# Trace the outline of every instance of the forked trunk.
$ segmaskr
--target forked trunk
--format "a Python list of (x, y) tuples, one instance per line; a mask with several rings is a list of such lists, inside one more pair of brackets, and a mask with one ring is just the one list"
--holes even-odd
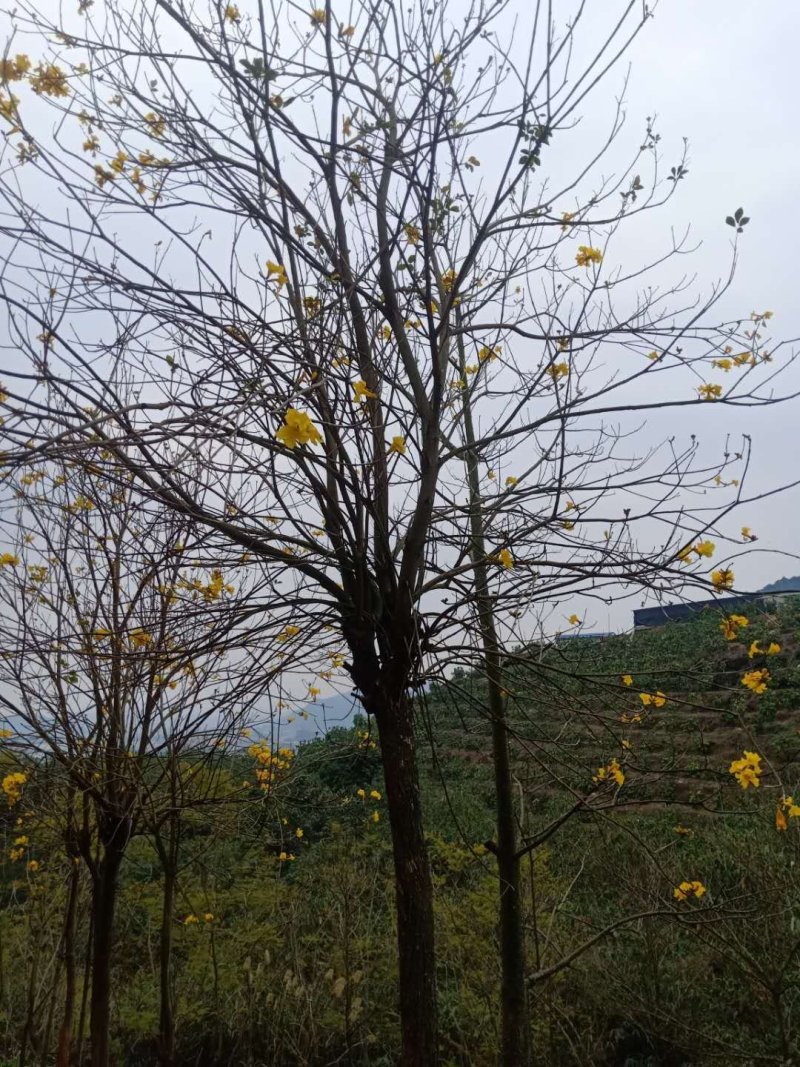
[(106, 846), (95, 877), (92, 923), (93, 935), (92, 979), (90, 1019), (91, 1067), (109, 1067), (109, 1043), (113, 930), (119, 871), (124, 853), (124, 845), (121, 840), (112, 839)]
[(423, 827), (412, 708), (410, 701), (404, 698), (374, 710), (380, 738), (387, 803), (392, 840), (395, 876), (399, 975), (399, 1000), (402, 1048), (400, 1064), (404, 1067), (434, 1067), (437, 1062), (437, 1004), (435, 970), (433, 896), (431, 875)]

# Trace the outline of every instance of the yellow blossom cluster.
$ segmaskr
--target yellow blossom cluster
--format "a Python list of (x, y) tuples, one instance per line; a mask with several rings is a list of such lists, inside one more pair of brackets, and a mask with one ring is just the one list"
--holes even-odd
[(61, 68), (54, 64), (45, 64), (39, 63), (36, 69), (29, 77), (29, 83), (36, 94), (54, 97), (68, 97), (70, 92), (66, 74)]
[(615, 781), (618, 786), (622, 786), (625, 780), (625, 776), (617, 758), (612, 758), (606, 766), (601, 766), (593, 777), (593, 782), (597, 784), (607, 781)]
[(480, 363), (495, 361), (499, 356), (502, 350), (502, 346), (496, 345), (498, 346), (482, 346), (478, 352), (478, 358)]
[(217, 600), (225, 593), (232, 594), (235, 590), (234, 586), (225, 582), (222, 571), (218, 569), (213, 569), (210, 580), (206, 583), (197, 578), (190, 581), (184, 580), (178, 583), (178, 588), (191, 591), (202, 596), (206, 602), (212, 602)]
[(776, 809), (775, 821), (776, 829), (780, 831), (786, 831), (788, 827), (788, 823), (787, 818), (795, 818), (800, 817), (800, 806), (795, 804), (792, 797), (784, 795), (779, 802)]
[(300, 628), (294, 625), (287, 624), (277, 636), (277, 640), (282, 643), (283, 643), (296, 636), (300, 633)]
[(360, 379), (353, 382), (354, 392), (354, 400), (357, 402), (368, 398), (375, 399), (377, 395), (369, 389), (365, 381)]
[(760, 777), (763, 772), (761, 765), (761, 758), (759, 754), (745, 750), (741, 759), (735, 760), (730, 764), (729, 771), (736, 779), (742, 788), (746, 790), (751, 786), (758, 788), (760, 784)]
[(560, 378), (569, 376), (569, 366), (567, 362), (562, 361), (560, 362), (551, 364), (546, 368), (546, 372), (554, 381), (558, 381)]
[(770, 672), (765, 668), (749, 671), (744, 674), (740, 683), (756, 694), (761, 694), (765, 692), (767, 688), (767, 684), (770, 679)]
[(511, 551), (507, 548), (503, 548), (489, 558), (493, 561), (501, 565), (506, 569), (512, 569), (514, 565), (514, 560)]
[(294, 758), (294, 753), (290, 748), (282, 747), (274, 751), (266, 741), (262, 739), (248, 747), (247, 752), (257, 762), (256, 777), (261, 789), (266, 791), (289, 772)]
[(736, 639), (740, 629), (747, 627), (750, 621), (744, 615), (732, 614), (720, 622), (720, 628), (727, 641), (732, 641)]
[(764, 655), (769, 656), (779, 654), (781, 650), (780, 644), (775, 642), (770, 642), (766, 648), (761, 648), (759, 640), (753, 640), (749, 648), (748, 655), (751, 659), (758, 655)]
[(640, 693), (639, 697), (642, 703), (645, 707), (650, 706), (661, 707), (665, 705), (667, 700), (666, 696), (660, 691), (655, 692), (657, 693), (652, 694), (644, 692)]
[(359, 730), (357, 733), (357, 746), (361, 749), (376, 749), (376, 743), (368, 731)]
[(575, 258), (577, 266), (587, 267), (591, 264), (601, 264), (603, 259), (603, 255), (601, 251), (590, 246), (580, 245)]
[(697, 880), (685, 881), (673, 889), (673, 897), (680, 902), (685, 902), (691, 895), (700, 900), (707, 890), (703, 883)]
[(22, 80), (29, 71), (32, 65), (29, 57), (24, 54), (17, 54), (14, 59), (4, 59), (0, 60), (0, 80), (7, 82), (18, 81)]
[(299, 445), (314, 444), (320, 444), (322, 440), (320, 433), (307, 413), (298, 410), (294, 408), (289, 408), (286, 413), (283, 425), (277, 430), (276, 439), (286, 447), (292, 450)]
[(733, 587), (735, 579), (733, 570), (729, 568), (722, 568), (712, 572), (711, 577), (712, 583), (717, 590), (727, 590)]
[(284, 265), (267, 260), (266, 267), (268, 279), (274, 278), (277, 284), (279, 290), (288, 283), (288, 278)]
[(4, 777), (2, 781), (2, 789), (9, 807), (14, 806), (21, 799), (22, 791), (27, 781), (27, 775), (22, 772), (11, 772)]
[(719, 399), (722, 394), (722, 386), (717, 384), (711, 384), (707, 383), (698, 387), (698, 394), (701, 399), (709, 401)]

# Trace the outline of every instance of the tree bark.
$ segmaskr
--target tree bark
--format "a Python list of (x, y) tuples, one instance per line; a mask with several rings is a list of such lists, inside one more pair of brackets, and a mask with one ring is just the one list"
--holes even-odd
[[(483, 656), (491, 727), (497, 834), (496, 856), (499, 881), (499, 918), (501, 949), (501, 1062), (504, 1067), (525, 1067), (529, 1062), (529, 1036), (524, 931), (521, 898), (520, 862), (514, 803), (506, 699), (503, 687), (501, 657), (495, 622), (494, 605), (490, 587), (479, 469), (470, 401), (468, 391), (463, 400), (464, 433), (470, 506), (471, 557), (474, 567), (476, 609)], [(466, 377), (465, 358), (461, 339), (459, 349), (462, 377)]]
[(403, 696), (380, 707), (366, 709), (374, 712), (380, 737), (387, 805), (392, 839), (395, 876), (399, 975), (399, 1001), (402, 1049), (400, 1063), (404, 1067), (434, 1067), (437, 1062), (437, 1005), (435, 971), (433, 889), (423, 825), (412, 704)]
[[(175, 1060), (175, 1035), (174, 1002), (172, 980), (172, 953), (174, 910), (177, 875), (174, 863), (165, 863), (159, 953), (160, 1003), (159, 1036), (159, 1062), (162, 1067), (173, 1067)], [(170, 846), (170, 858), (172, 859), (172, 840)]]
[(114, 915), (116, 902), (119, 870), (123, 859), (126, 841), (120, 828), (106, 844), (95, 876), (92, 923), (93, 935), (92, 980), (90, 1015), (91, 1067), (109, 1067), (109, 1032), (110, 1028), (111, 972)]
[(75, 1007), (76, 993), (75, 933), (80, 880), (80, 868), (72, 857), (72, 867), (69, 878), (67, 907), (65, 915), (63, 937), (63, 957), (65, 977), (64, 1005), (61, 1025), (59, 1030), (56, 1054), (56, 1067), (70, 1067), (72, 1046), (72, 1025)]

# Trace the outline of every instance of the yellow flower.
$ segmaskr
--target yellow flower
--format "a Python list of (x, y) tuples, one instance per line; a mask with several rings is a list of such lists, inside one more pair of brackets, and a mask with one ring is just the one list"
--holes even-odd
[(37, 860), (33, 859), (27, 863), (27, 868), (28, 872), (33, 873), (39, 870), (40, 865)]
[(21, 772), (11, 772), (4, 777), (2, 781), (2, 789), (6, 797), (7, 804), (10, 808), (20, 800), (22, 794), (22, 790), (27, 781), (27, 775)]
[(376, 801), (379, 801), (383, 798), (380, 792), (374, 789), (369, 793), (370, 798)]
[(276, 439), (286, 447), (293, 450), (297, 445), (314, 444), (319, 444), (322, 440), (321, 436), (308, 414), (293, 408), (289, 408), (286, 414), (284, 424), (277, 430)]
[(546, 369), (546, 373), (550, 375), (554, 381), (556, 381), (563, 377), (569, 376), (569, 366), (564, 360), (558, 363), (550, 364)]
[(478, 358), (481, 363), (493, 361), (498, 358), (501, 351), (501, 346), (482, 346), (478, 352)]
[(13, 60), (9, 59), (0, 60), (0, 81), (20, 81), (31, 68), (31, 60), (26, 54), (17, 54)]
[(297, 635), (300, 633), (300, 628), (291, 624), (284, 627), (277, 637), (277, 641), (284, 642)]
[(713, 554), (716, 545), (712, 542), (707, 540), (698, 542), (693, 548), (693, 551), (700, 557), (710, 558)]
[(619, 763), (616, 758), (612, 758), (606, 766), (598, 768), (597, 774), (592, 778), (593, 782), (598, 783), (612, 779), (620, 786), (624, 785), (625, 776)]
[(741, 759), (735, 760), (730, 764), (729, 771), (737, 780), (741, 786), (745, 790), (751, 786), (758, 788), (760, 784), (760, 777), (763, 772), (760, 765), (761, 759), (759, 754), (745, 750)]
[(281, 851), (278, 858), (280, 862), (290, 862), (295, 860), (295, 855)]
[(719, 369), (723, 370), (723, 372), (728, 373), (733, 365), (732, 360), (728, 358), (722, 358), (718, 359), (713, 359), (711, 365)]
[(0, 556), (0, 567), (9, 566), (15, 566), (19, 565), (20, 561), (19, 557), (10, 553), (2, 553)]
[(633, 677), (629, 674), (625, 674), (621, 676), (621, 681), (624, 686), (629, 687), (633, 684)]
[(737, 638), (739, 629), (749, 626), (749, 621), (746, 617), (737, 614), (733, 614), (720, 622), (720, 627), (726, 639), (731, 641)]
[(302, 828), (298, 827), (297, 829), (296, 827), (295, 835), (297, 839), (302, 839), (304, 835), (304, 832)]
[(136, 648), (146, 648), (151, 644), (153, 639), (152, 636), (141, 628), (138, 628), (130, 632), (129, 638), (132, 645)]
[(360, 788), (356, 791), (356, 795), (361, 799), (365, 799), (366, 795), (366, 791), (362, 788)]
[(404, 224), (403, 229), (407, 242), (413, 246), (417, 245), (421, 237), (421, 232), (417, 226), (410, 224)]
[(667, 698), (661, 691), (657, 691), (655, 694), (641, 693), (639, 695), (641, 701), (644, 706), (648, 706), (652, 705), (656, 707), (661, 707), (665, 705)]
[(518, 478), (513, 476), (508, 476), (505, 480), (505, 484), (507, 487), (511, 487), (515, 486), (518, 482)]
[(198, 924), (199, 920), (197, 916), (193, 914), (190, 914), (185, 917), (183, 921), (184, 925), (191, 925)]
[(367, 385), (363, 380), (359, 379), (354, 382), (354, 400), (359, 402), (363, 399), (370, 398), (376, 398), (376, 394), (369, 389)]
[(498, 553), (491, 557), (492, 560), (500, 564), (507, 569), (512, 569), (514, 565), (513, 555), (509, 549), (503, 548)]
[(400, 435), (392, 437), (389, 449), (389, 454), (406, 455), (406, 445), (405, 438)]
[(228, 4), (224, 11), (224, 19), (230, 23), (238, 23), (242, 17), (238, 8), (235, 4)]
[(770, 642), (770, 643), (766, 650), (764, 650), (764, 654), (768, 656), (779, 654), (781, 651), (781, 645), (776, 642)]
[(599, 249), (583, 245), (579, 245), (576, 257), (576, 265), (583, 267), (588, 267), (591, 263), (602, 264), (603, 256)]
[(675, 833), (681, 836), (693, 836), (694, 831), (689, 828), (685, 827), (681, 825), (678, 825), (673, 828)]
[(574, 613), (568, 617), (568, 622), (572, 625), (579, 625), (581, 621), (580, 617)]
[(451, 293), (457, 277), (456, 272), (453, 268), (451, 268), (441, 276), (440, 280), (443, 290), (447, 293)]
[(735, 580), (733, 570), (728, 568), (724, 568), (712, 572), (711, 577), (711, 581), (717, 590), (726, 590), (732, 588)]
[(312, 24), (317, 25), (324, 25), (326, 21), (326, 12), (324, 8), (316, 8), (311, 11), (310, 16)]
[(800, 817), (800, 806), (795, 804), (792, 797), (784, 795), (778, 804), (776, 811), (776, 829), (784, 831), (787, 830), (787, 818), (795, 818)]
[(269, 279), (274, 275), (278, 285), (279, 290), (286, 284), (288, 283), (288, 278), (284, 266), (280, 264), (271, 261), (267, 261), (266, 266), (268, 277)]
[(315, 700), (319, 696), (321, 692), (319, 688), (309, 684), (308, 689), (308, 695), (309, 699)]
[(52, 97), (68, 97), (70, 92), (65, 72), (56, 65), (39, 63), (35, 72), (29, 76), (29, 83), (35, 93)]
[(575, 217), (575, 213), (569, 212), (563, 212), (561, 218), (562, 216), (562, 224), (561, 226), (562, 232), (567, 230), (569, 228), (569, 224), (572, 222)]
[(373, 823), (377, 824), (380, 820), (380, 813), (376, 810), (372, 812), (370, 817)]
[(203, 917), (205, 922), (208, 923), (213, 922), (215, 917), (213, 913), (209, 912), (205, 912)]
[(682, 902), (687, 900), (689, 896), (693, 895), (696, 899), (700, 899), (706, 892), (706, 888), (701, 881), (693, 880), (695, 881), (685, 881), (673, 890), (673, 895), (675, 899)]
[(757, 694), (761, 694), (765, 692), (767, 688), (767, 683), (770, 679), (770, 672), (765, 668), (761, 668), (763, 669), (746, 672), (741, 679), (741, 684), (748, 688), (753, 692)]
[(717, 384), (702, 384), (698, 389), (698, 394), (702, 400), (713, 400), (721, 397), (722, 391), (722, 387)]

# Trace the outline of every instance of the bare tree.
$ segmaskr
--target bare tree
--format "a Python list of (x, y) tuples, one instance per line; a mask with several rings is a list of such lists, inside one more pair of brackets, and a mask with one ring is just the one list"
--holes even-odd
[[(201, 538), (193, 537), (193, 523), (138, 499), (134, 492), (107, 484), (103, 474), (111, 458), (101, 449), (91, 463), (46, 464), (23, 473), (4, 514), (6, 541), (3, 611), (2, 707), (12, 726), (14, 746), (65, 782), (64, 827), (66, 854), (87, 866), (91, 881), (91, 923), (92, 980), (90, 1027), (93, 1065), (108, 1064), (112, 953), (119, 872), (131, 837), (180, 817), (188, 809), (220, 802), (209, 771), (220, 760), (221, 742), (242, 730), (270, 679), (250, 630), (237, 631), (258, 582), (237, 591), (218, 568), (203, 567)], [(78, 892), (77, 874), (70, 879), (64, 927), (67, 965), (64, 1020), (59, 1039), (59, 1059), (68, 1062), (74, 1004), (74, 911)], [(167, 1010), (161, 1035), (169, 1046), (163, 1062), (171, 1062), (172, 1019)]]
[[(266, 633), (324, 676), (343, 663), (380, 735), (395, 864), (403, 1063), (436, 1063), (437, 1037), (433, 908), (418, 781), (413, 694), (480, 635), (488, 670), (511, 638), (524, 640), (531, 609), (572, 592), (631, 585), (662, 591), (705, 581), (687, 563), (707, 555), (704, 538), (743, 500), (748, 442), (703, 459), (695, 439), (637, 449), (632, 432), (652, 411), (764, 404), (778, 400), (765, 333), (769, 312), (711, 327), (707, 314), (730, 279), (701, 299), (686, 278), (661, 286), (659, 272), (690, 246), (678, 241), (653, 262), (624, 265), (615, 260), (616, 236), (643, 212), (667, 203), (688, 172), (685, 153), (665, 172), (653, 123), (635, 139), (630, 159), (604, 178), (599, 167), (623, 128), (622, 104), (612, 108), (606, 142), (568, 166), (559, 155), (588, 96), (603, 83), (649, 17), (647, 4), (616, 3), (599, 33), (580, 1), (559, 29), (548, 5), (535, 3), (511, 29), (506, 0), (452, 7), (359, 0), (346, 20), (332, 6), (193, 4), (180, 0), (110, 1), (96, 21), (90, 2), (62, 26), (23, 1), (13, 17), (18, 33), (61, 42), (36, 65), (10, 43), (5, 64), (8, 167), (0, 179), (9, 249), (1, 289), (14, 351), (5, 366), (7, 462), (15, 467), (58, 451), (77, 456), (101, 444), (142, 493), (207, 529), (207, 551), (257, 557), (277, 595), (262, 621)], [(508, 952), (516, 1007), (506, 1002), (505, 1063), (525, 1062), (519, 955)], [(719, 505), (697, 504), (694, 491), (728, 479), (738, 460), (735, 490)], [(502, 601), (505, 616), (493, 639), (490, 602)], [(721, 590), (735, 582), (726, 560), (712, 581)], [(493, 703), (499, 757), (509, 739)], [(11, 92), (25, 82), (49, 111)], [(730, 220), (741, 233), (749, 219), (739, 210)], [(55, 191), (44, 207), (30, 188)], [(515, 849), (512, 832), (502, 849), (509, 863)], [(129, 403), (117, 382), (136, 383)]]

